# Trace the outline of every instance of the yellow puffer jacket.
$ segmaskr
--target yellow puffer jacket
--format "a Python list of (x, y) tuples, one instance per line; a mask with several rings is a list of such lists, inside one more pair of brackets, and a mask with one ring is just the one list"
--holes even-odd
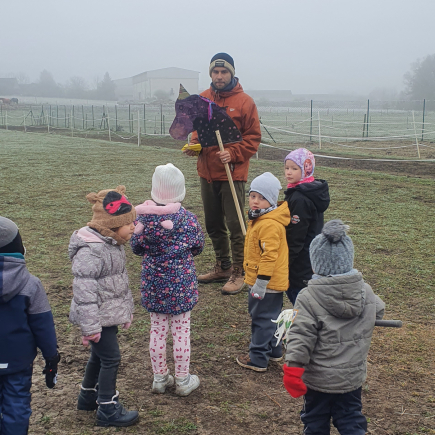
[(258, 275), (270, 276), (271, 278), (267, 286), (271, 290), (286, 291), (289, 285), (288, 274), (288, 251), (285, 228), (290, 222), (290, 213), (287, 202), (283, 202), (279, 207), (272, 211), (253, 220), (249, 220), (244, 249), (244, 263), (245, 277), (244, 282), (251, 286), (254, 285)]

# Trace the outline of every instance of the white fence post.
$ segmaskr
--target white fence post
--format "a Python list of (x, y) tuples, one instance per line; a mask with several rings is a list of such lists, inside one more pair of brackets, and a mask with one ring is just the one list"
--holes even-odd
[(413, 120), (414, 130), (416, 142), (417, 149), (418, 155), (419, 160), (421, 158), (420, 155), (419, 145), (417, 135), (415, 123), (414, 109), (412, 112)]

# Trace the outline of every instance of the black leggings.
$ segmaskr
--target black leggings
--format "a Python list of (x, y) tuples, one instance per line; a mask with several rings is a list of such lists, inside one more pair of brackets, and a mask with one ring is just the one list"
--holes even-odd
[(116, 379), (121, 357), (117, 338), (118, 326), (102, 327), (100, 342), (97, 343), (91, 342), (91, 354), (86, 366), (84, 378), (82, 384), (83, 388), (94, 388), (97, 382), (99, 384), (98, 391), (98, 402), (106, 402), (111, 400), (116, 393)]

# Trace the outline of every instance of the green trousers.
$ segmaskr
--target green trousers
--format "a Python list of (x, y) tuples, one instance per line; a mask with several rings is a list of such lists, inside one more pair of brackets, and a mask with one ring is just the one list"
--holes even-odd
[[(215, 181), (209, 184), (205, 178), (200, 178), (202, 200), (204, 208), (206, 230), (212, 242), (216, 257), (216, 260), (226, 263), (230, 262), (230, 241), (231, 243), (232, 263), (243, 268), (244, 248), (244, 236), (242, 231), (234, 201), (228, 181)], [(245, 214), (244, 210), (246, 193), (245, 192), (245, 182), (241, 181), (234, 181), (235, 190), (240, 206), (244, 220), (245, 222)]]

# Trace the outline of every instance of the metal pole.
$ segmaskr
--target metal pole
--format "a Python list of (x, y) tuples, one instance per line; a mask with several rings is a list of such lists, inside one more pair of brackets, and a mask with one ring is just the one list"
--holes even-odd
[(118, 131), (118, 120), (117, 105), (115, 105), (115, 131)]
[(312, 120), (313, 104), (313, 100), (311, 100), (310, 107), (311, 107), (310, 112), (310, 143), (312, 140)]
[(366, 123), (367, 121), (366, 130), (366, 137), (368, 137), (369, 133), (369, 100), (368, 98), (367, 110), (367, 114)]
[(318, 110), (318, 131), (319, 145), (319, 149), (321, 149), (321, 136), (320, 119), (320, 113)]
[(140, 131), (140, 113), (139, 109), (137, 113), (138, 125), (138, 147), (140, 147), (141, 138)]
[(424, 130), (425, 114), (425, 100), (424, 98), (423, 105), (423, 111), (422, 128), (422, 135), (421, 140), (423, 143), (424, 137)]
[(362, 138), (364, 138), (365, 134), (366, 120), (366, 116), (368, 115), (364, 114), (363, 128), (362, 133)]
[(414, 130), (416, 140), (416, 144), (418, 153), (418, 157), (420, 160), (420, 156), (419, 145), (416, 131), (415, 120), (414, 111), (412, 111), (413, 118)]
[(129, 109), (128, 115), (129, 125), (129, 129), (130, 133), (132, 133), (131, 118), (131, 108), (130, 103), (128, 107)]
[(108, 105), (107, 108), (107, 121), (109, 136), (109, 140), (111, 143), (111, 131), (110, 127), (109, 112)]

